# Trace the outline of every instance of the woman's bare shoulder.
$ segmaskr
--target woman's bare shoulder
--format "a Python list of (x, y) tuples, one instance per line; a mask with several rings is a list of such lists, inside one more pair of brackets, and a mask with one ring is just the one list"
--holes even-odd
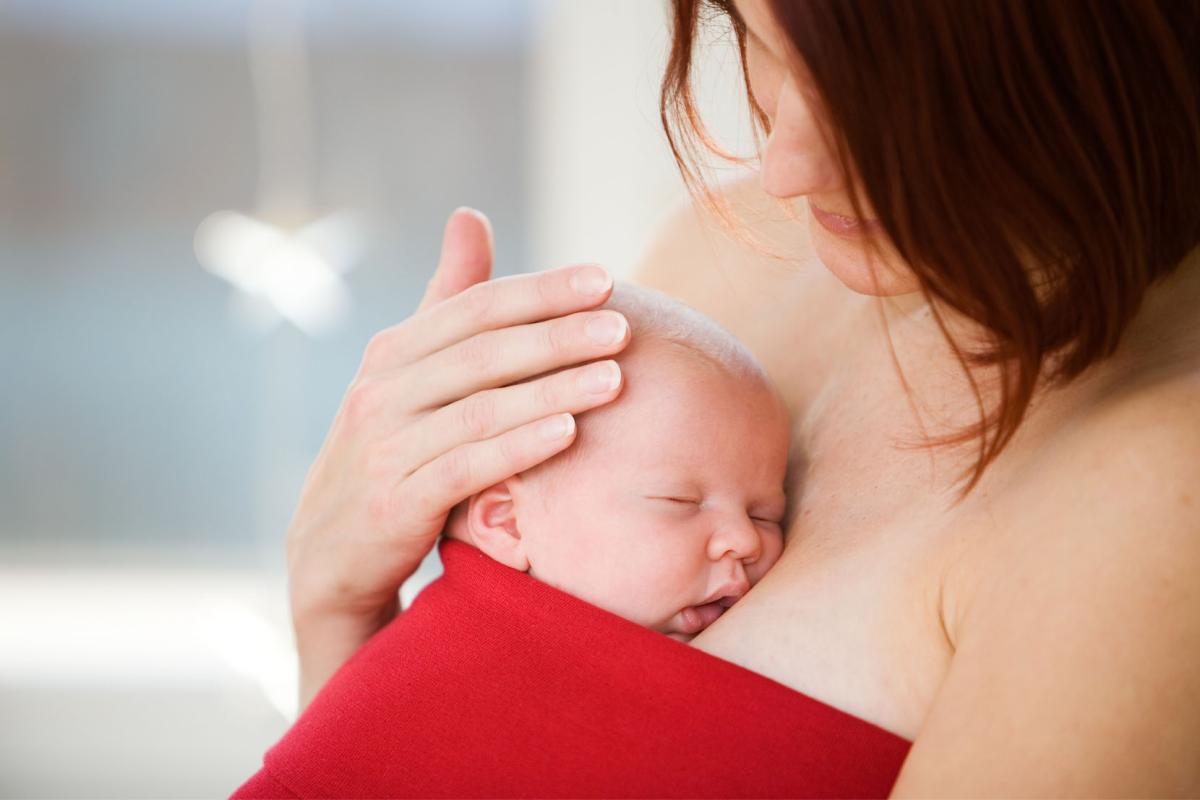
[[(816, 259), (809, 240), (806, 221), (791, 208), (764, 194), (755, 180), (746, 179), (722, 187), (726, 217), (695, 199), (679, 206), (665, 217), (632, 274), (633, 281), (674, 296), (718, 321), (746, 343), (788, 394), (800, 394), (804, 390), (788, 388), (797, 382), (810, 380), (812, 369), (805, 355), (827, 352), (844, 317), (841, 310), (853, 307), (855, 298)], [(797, 352), (797, 340), (812, 345)]]
[[(1166, 520), (1175, 517), (1192, 525), (1200, 536), (1200, 442), (1200, 356), (1194, 366), (1164, 381), (1146, 385), (1095, 405), (1055, 439), (1047, 443), (1044, 458), (1024, 485), (1025, 509), (1040, 507), (1042, 516), (1059, 520), (1058, 530), (1071, 530), (1067, 517), (1102, 525), (1114, 515), (1133, 518)], [(1139, 546), (1145, 532), (1134, 533), (1128, 545)]]
[(1095, 794), (1190, 795), (1200, 791), (1200, 763), (1193, 744), (1200, 739), (1200, 673), (1196, 661), (1200, 640), (1200, 489), (1200, 379), (1185, 377), (1135, 393), (1098, 408), (1056, 442), (997, 507), (995, 524), (969, 573), (973, 588), (960, 592), (952, 663), (897, 788), (900, 794), (1090, 795)]
[[(699, 306), (714, 306), (718, 312), (740, 300), (753, 300), (759, 295), (774, 295), (781, 286), (804, 285), (809, 292), (816, 288), (810, 284), (830, 286), (834, 283), (814, 258), (804, 219), (790, 206), (764, 194), (753, 179), (742, 179), (717, 189), (723, 211), (699, 199), (689, 199), (666, 214), (634, 269), (633, 281), (668, 293)], [(728, 301), (731, 290), (735, 297)]]

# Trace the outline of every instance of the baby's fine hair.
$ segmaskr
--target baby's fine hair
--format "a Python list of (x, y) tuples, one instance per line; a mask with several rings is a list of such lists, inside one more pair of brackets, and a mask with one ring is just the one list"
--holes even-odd
[[(620, 363), (639, 358), (645, 353), (665, 344), (683, 350), (685, 356), (702, 359), (714, 368), (735, 380), (773, 387), (772, 383), (763, 367), (747, 347), (719, 323), (684, 303), (659, 291), (625, 282), (616, 282), (610, 298), (602, 307), (620, 312), (627, 319), (631, 334), (630, 344), (613, 358)], [(568, 468), (582, 454), (581, 441), (577, 441), (567, 449), (525, 472), (527, 476), (537, 475), (550, 481), (545, 486), (549, 490), (556, 484), (552, 474)], [(587, 412), (577, 415), (580, 439), (603, 435)], [(622, 403), (619, 396), (613, 403)]]
[(767, 380), (766, 372), (751, 351), (729, 331), (714, 320), (679, 300), (653, 289), (621, 281), (616, 283), (610, 299), (601, 307), (621, 312), (629, 323), (632, 339), (626, 350), (614, 357), (618, 360), (633, 357), (645, 347), (658, 343), (667, 343), (686, 349), (738, 377)]

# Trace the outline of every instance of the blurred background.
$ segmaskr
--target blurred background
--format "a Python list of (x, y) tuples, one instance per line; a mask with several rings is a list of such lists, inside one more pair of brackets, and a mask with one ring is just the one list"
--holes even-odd
[[(1, 0), (0, 19), (0, 359), (6, 388), (0, 400), (0, 797), (197, 797), (226, 795), (251, 774), (295, 714), (295, 663), (286, 608), (283, 538), (299, 489), (370, 335), (412, 313), (436, 261), (443, 221), (460, 204), (482, 209), (494, 222), (499, 275), (594, 260), (626, 275), (659, 219), (686, 196), (658, 123), (657, 90), (668, 41), (665, 6), (654, 0)], [(714, 131), (733, 146), (749, 141), (733, 43), (718, 30), (703, 55), (700, 104)], [(406, 603), (439, 570), (432, 558), (404, 589)]]

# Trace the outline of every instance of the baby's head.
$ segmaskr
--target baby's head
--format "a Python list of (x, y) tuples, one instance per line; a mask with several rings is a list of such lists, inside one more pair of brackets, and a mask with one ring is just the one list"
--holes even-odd
[(663, 293), (620, 283), (605, 307), (623, 312), (631, 328), (631, 343), (617, 358), (623, 373), (623, 394), (607, 405), (579, 415), (577, 439), (566, 451), (536, 467), (473, 496), (457, 514), (449, 534), (469, 542), (496, 560), (599, 607), (685, 642), (713, 621), (772, 566), (781, 552), (789, 426), (786, 408), (761, 367), (745, 347), (715, 322)]

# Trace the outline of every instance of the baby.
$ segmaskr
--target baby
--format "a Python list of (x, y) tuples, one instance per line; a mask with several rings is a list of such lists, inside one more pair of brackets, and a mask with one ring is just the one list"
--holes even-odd
[(624, 313), (631, 328), (632, 342), (618, 357), (625, 386), (616, 401), (578, 416), (578, 438), (566, 451), (467, 500), (452, 517), (446, 535), (470, 544), (497, 561), (610, 612), (684, 642), (711, 624), (765, 574), (781, 554), (789, 426), (785, 405), (752, 353), (713, 320), (659, 292), (620, 283), (605, 307)]

